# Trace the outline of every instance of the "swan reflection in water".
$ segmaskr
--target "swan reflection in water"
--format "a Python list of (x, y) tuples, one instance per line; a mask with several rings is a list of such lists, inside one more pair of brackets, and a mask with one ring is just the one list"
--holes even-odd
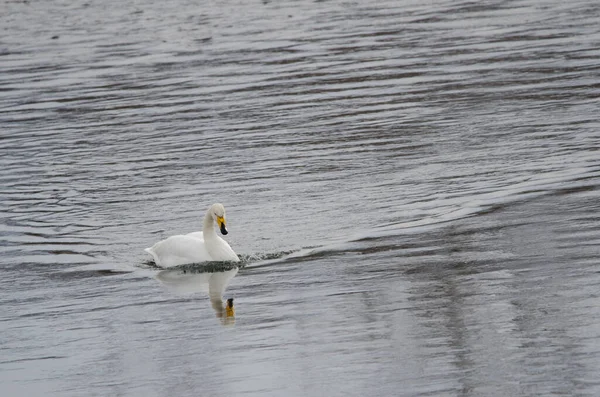
[(232, 297), (223, 302), (223, 294), (231, 279), (236, 275), (239, 270), (237, 265), (230, 263), (214, 263), (203, 265), (186, 265), (161, 271), (155, 276), (159, 281), (173, 291), (179, 294), (189, 294), (201, 292), (207, 294), (217, 317), (223, 325), (233, 325), (235, 322), (235, 311)]

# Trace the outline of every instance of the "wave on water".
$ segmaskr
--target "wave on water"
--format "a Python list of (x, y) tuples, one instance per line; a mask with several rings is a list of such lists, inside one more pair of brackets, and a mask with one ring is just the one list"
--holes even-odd
[(586, 167), (581, 167), (560, 171), (542, 173), (529, 180), (510, 183), (504, 188), (489, 192), (433, 201), (427, 204), (435, 207), (432, 215), (418, 219), (389, 224), (369, 231), (345, 242), (356, 242), (414, 232), (421, 232), (424, 228), (428, 228), (505, 208), (510, 205), (549, 195), (597, 188), (600, 183), (600, 165)]
[(376, 240), (409, 234), (419, 233), (446, 225), (451, 222), (488, 213), (506, 208), (511, 205), (550, 195), (570, 193), (596, 189), (600, 184), (600, 166), (581, 167), (560, 171), (542, 173), (529, 180), (512, 183), (501, 189), (495, 191), (452, 198), (445, 200), (438, 200), (427, 203), (432, 207), (431, 215), (417, 219), (390, 224), (369, 230), (353, 237), (332, 241), (322, 246), (305, 248), (281, 254), (266, 262), (261, 262), (254, 266), (264, 266), (290, 260), (295, 262), (348, 252), (363, 251), (369, 243)]

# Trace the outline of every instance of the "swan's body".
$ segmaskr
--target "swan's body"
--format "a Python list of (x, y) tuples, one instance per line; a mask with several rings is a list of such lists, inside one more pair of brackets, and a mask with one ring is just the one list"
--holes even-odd
[(222, 234), (226, 235), (227, 231), (225, 225), (225, 208), (220, 204), (213, 204), (206, 213), (202, 232), (195, 232), (184, 235), (175, 235), (159, 242), (150, 248), (146, 248), (145, 251), (152, 255), (156, 264), (161, 267), (172, 267), (186, 264), (210, 261), (239, 261), (239, 258), (226, 241), (217, 235), (214, 227), (215, 221), (218, 225)]

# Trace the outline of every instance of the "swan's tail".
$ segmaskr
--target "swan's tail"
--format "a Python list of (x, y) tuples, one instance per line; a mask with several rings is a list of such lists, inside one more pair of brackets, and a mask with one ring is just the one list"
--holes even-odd
[(160, 266), (160, 263), (157, 254), (153, 251), (152, 247), (148, 247), (150, 248), (145, 248), (144, 252), (145, 251), (150, 254), (153, 258), (156, 265), (159, 266)]

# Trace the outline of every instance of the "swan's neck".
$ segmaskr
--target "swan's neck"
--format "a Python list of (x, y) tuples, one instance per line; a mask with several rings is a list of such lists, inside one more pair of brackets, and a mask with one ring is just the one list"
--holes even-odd
[(214, 226), (214, 221), (209, 209), (204, 217), (203, 232), (204, 239), (208, 239), (215, 238), (217, 237)]

